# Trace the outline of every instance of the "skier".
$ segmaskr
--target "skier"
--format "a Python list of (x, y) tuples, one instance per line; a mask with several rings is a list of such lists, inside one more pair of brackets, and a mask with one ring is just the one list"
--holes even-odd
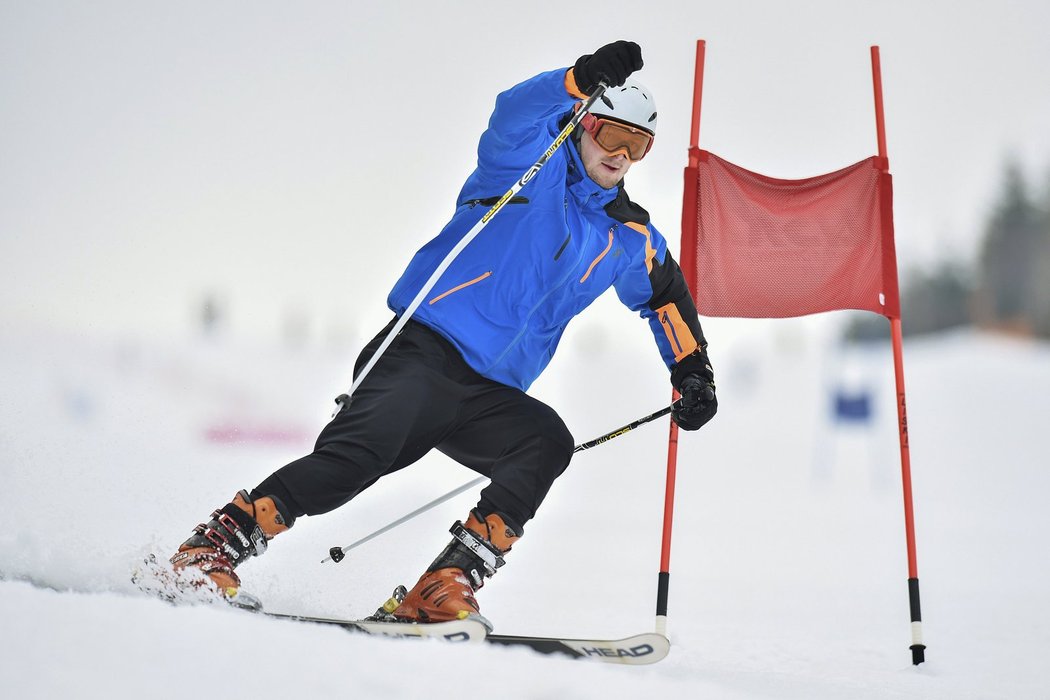
[(453, 538), (391, 615), (398, 620), (434, 622), (481, 615), (474, 593), (495, 573), (573, 454), (574, 440), (555, 410), (525, 393), (550, 360), (568, 322), (612, 285), (623, 303), (647, 319), (682, 402), (671, 415), (683, 430), (697, 430), (715, 415), (714, 377), (694, 304), (680, 269), (645, 210), (630, 200), (623, 186), (624, 175), (650, 151), (656, 132), (657, 114), (652, 92), (629, 76), (643, 66), (639, 45), (618, 40), (578, 59), (573, 66), (540, 74), (500, 94), (478, 149), (478, 166), (463, 185), (452, 220), (415, 255), (387, 298), (396, 318), (365, 347), (357, 361), (355, 377), (446, 254), (547, 147), (602, 79), (609, 87), (570, 140), (456, 259), (353, 396), (320, 434), (313, 452), (275, 471), (250, 492), (242, 491), (197, 529), (170, 560), (177, 571), (198, 569), (228, 597), (237, 596), (241, 582), (234, 569), (248, 557), (262, 555), (271, 539), (291, 527), (298, 516), (323, 514), (343, 505), (384, 476), (410, 465), (435, 448), (491, 480), (465, 522), (452, 525)]

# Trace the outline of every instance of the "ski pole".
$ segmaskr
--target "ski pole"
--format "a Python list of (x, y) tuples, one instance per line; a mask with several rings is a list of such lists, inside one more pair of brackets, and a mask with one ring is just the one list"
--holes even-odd
[(329, 551), (329, 557), (323, 559), (321, 563), (331, 560), (337, 563), (341, 561), (349, 551), (396, 527), (471, 488), (485, 481), (488, 477), (480, 476), (456, 488), (394, 521), (385, 526), (345, 547), (332, 547)]
[(681, 400), (679, 400), (660, 410), (624, 426), (592, 440), (578, 445), (574, 449), (574, 453), (589, 449), (631, 431), (639, 426), (657, 419), (670, 413), (679, 405)]
[(496, 203), (463, 237), (449, 252), (436, 268), (412, 301), (398, 319), (375, 352), (354, 380), (349, 390), (335, 399), (337, 405), (332, 415), (333, 419), (349, 403), (354, 393), (385, 351), (393, 341), (454, 260), (515, 194), (519, 192), (540, 170), (579, 124), (592, 106), (604, 93), (607, 88), (606, 82), (599, 82), (598, 86), (577, 111), (543, 154)]
[[(343, 560), (349, 551), (367, 542), (473, 487), (485, 481), (488, 477), (480, 476), (452, 490), (351, 544), (344, 547), (332, 547), (329, 551), (329, 557), (324, 558), (321, 563), (331, 560), (337, 563)], [(575, 446), (574, 453), (589, 449), (629, 432), (639, 426), (657, 419), (668, 414), (680, 404), (680, 399), (674, 403), (638, 420), (585, 443)]]

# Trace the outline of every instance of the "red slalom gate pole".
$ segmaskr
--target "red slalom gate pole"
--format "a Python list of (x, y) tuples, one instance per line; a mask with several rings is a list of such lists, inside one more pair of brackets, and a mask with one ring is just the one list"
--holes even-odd
[[(898, 300), (896, 314), (889, 316), (895, 375), (905, 523), (908, 569), (908, 584), (912, 642), (911, 647), (913, 664), (917, 665), (925, 661), (925, 647), (922, 637), (921, 611), (915, 535), (909, 441), (904, 380), (901, 319)], [(880, 158), (887, 174), (889, 169), (886, 141), (879, 46), (871, 46), (871, 54), (877, 138)], [(892, 273), (894, 277), (893, 288), (897, 288), (896, 271), (896, 262), (894, 258)]]
[[(672, 532), (679, 428), (673, 420), (670, 422), (660, 565), (658, 579), (656, 613), (656, 632), (667, 636), (667, 614), (669, 590), (671, 536)], [(698, 144), (705, 52), (705, 41), (697, 40), (692, 118), (687, 173), (695, 169), (698, 164)], [(681, 237), (681, 253), (683, 273), (690, 290), (695, 295), (695, 264), (691, 261), (696, 255), (689, 254), (690, 263), (686, 264), (686, 250), (696, 250), (693, 238), (695, 227), (689, 208), (691, 202), (696, 203), (688, 192), (690, 179), (687, 174), (686, 180), (686, 191), (683, 203), (683, 225)], [(680, 398), (678, 392), (672, 391), (672, 403)]]
[[(678, 436), (679, 430), (678, 425), (672, 420), (670, 424), (666, 481), (664, 503), (664, 514), (660, 566), (660, 571), (658, 575), (658, 585), (656, 619), (656, 632), (667, 636), (667, 610), (669, 590), (669, 578), (670, 550), (673, 518), (677, 457)], [(672, 399), (676, 401), (680, 396), (677, 391), (672, 391)]]
[[(706, 45), (704, 40), (698, 40), (697, 45), (694, 76), (694, 92), (693, 97), (689, 152), (689, 167), (696, 167), (698, 163), (698, 155), (699, 132), (702, 100), (705, 54)], [(687, 280), (691, 283), (695, 280)]]

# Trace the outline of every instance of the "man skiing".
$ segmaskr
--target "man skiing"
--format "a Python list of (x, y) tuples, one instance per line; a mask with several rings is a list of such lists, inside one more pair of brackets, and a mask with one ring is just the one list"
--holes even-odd
[[(478, 149), (478, 166), (463, 185), (451, 222), (417, 252), (387, 298), (396, 318), (402, 315), (447, 253), (549, 145), (601, 80), (609, 86), (571, 138), (456, 258), (351, 398), (322, 431), (312, 453), (277, 470), (250, 492), (242, 491), (198, 528), (171, 559), (176, 570), (198, 569), (228, 597), (236, 596), (241, 582), (234, 569), (246, 559), (263, 553), (270, 539), (291, 527), (298, 516), (323, 514), (344, 505), (383, 476), (410, 465), (435, 448), (491, 480), (465, 522), (454, 523), (452, 539), (390, 616), (398, 620), (434, 622), (481, 615), (474, 593), (495, 573), (573, 454), (574, 440), (555, 410), (524, 393), (550, 361), (567, 323), (612, 285), (623, 303), (647, 319), (674, 386), (684, 397), (671, 416), (683, 430), (697, 430), (715, 415), (714, 379), (696, 309), (681, 272), (645, 210), (630, 200), (623, 187), (623, 177), (652, 147), (658, 116), (651, 92), (629, 76), (642, 67), (641, 49), (634, 42), (616, 41), (578, 59), (573, 67), (542, 73), (500, 94)], [(394, 325), (394, 320), (365, 347), (357, 361), (355, 377)]]

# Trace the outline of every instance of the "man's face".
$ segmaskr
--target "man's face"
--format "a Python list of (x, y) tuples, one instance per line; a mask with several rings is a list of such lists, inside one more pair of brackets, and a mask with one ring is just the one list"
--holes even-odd
[(605, 189), (612, 189), (622, 180), (633, 163), (626, 155), (625, 151), (619, 150), (612, 154), (606, 151), (594, 141), (590, 134), (585, 131), (581, 130), (581, 157), (586, 171), (592, 180)]

